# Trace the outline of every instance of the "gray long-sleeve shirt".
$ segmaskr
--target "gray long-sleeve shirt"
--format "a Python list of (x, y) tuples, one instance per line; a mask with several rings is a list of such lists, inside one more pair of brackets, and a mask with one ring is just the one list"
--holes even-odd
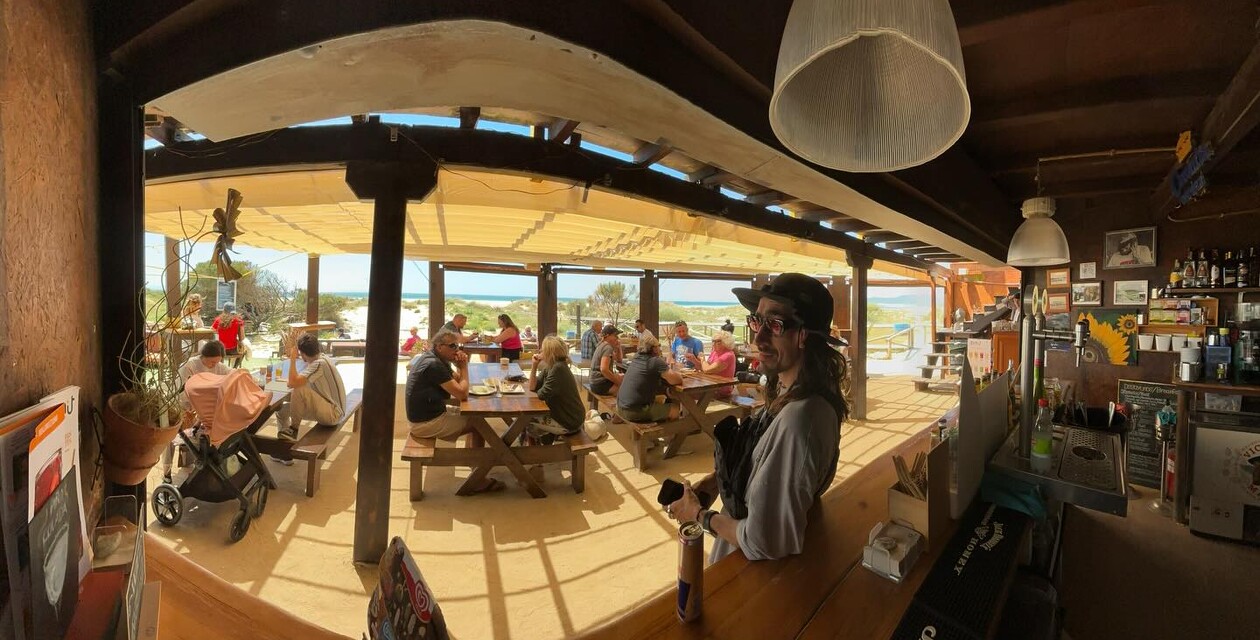
[[(752, 469), (746, 497), (748, 516), (737, 522), (738, 547), (749, 560), (775, 559), (802, 552), (808, 510), (831, 483), (837, 468), (840, 427), (835, 410), (821, 397), (816, 396), (788, 403), (774, 418), (754, 449)], [(709, 557), (711, 564), (734, 551), (737, 547), (717, 537)], [(724, 507), (723, 513), (730, 515)]]

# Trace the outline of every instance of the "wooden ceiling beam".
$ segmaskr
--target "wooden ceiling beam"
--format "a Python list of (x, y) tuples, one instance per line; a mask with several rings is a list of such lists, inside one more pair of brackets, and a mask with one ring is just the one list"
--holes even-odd
[(955, 0), (951, 5), (962, 46), (966, 47), (991, 40), (1010, 37), (1029, 30), (1043, 31), (1066, 27), (1071, 22), (1102, 13), (1113, 13), (1125, 8), (1171, 4), (1178, 0), (1004, 0), (1000, 2), (990, 2), (981, 0), (959, 1)]
[(576, 121), (565, 119), (556, 119), (547, 126), (547, 140), (554, 143), (564, 143), (574, 134), (576, 129), (580, 123)]
[(759, 206), (765, 206), (780, 205), (797, 201), (791, 196), (775, 190), (767, 190), (757, 193), (751, 194), (746, 197), (745, 201)]
[(899, 239), (884, 241), (884, 244), (891, 248), (900, 248), (904, 246), (921, 246), (923, 245), (922, 241), (908, 238)]
[(633, 153), (633, 162), (636, 166), (645, 167), (658, 163), (673, 151), (672, 147), (659, 143), (645, 143)]
[(723, 185), (732, 179), (738, 177), (733, 174), (717, 167), (708, 166), (687, 175), (690, 182), (697, 183), (707, 188), (715, 189)]
[(459, 107), (460, 129), (474, 129), (476, 126), (481, 114), (481, 107)]
[[(1220, 96), (1198, 132), (1198, 141), (1210, 144), (1214, 155), (1202, 166), (1201, 173), (1210, 178), (1210, 172), (1244, 139), (1260, 124), (1260, 41), (1258, 41), (1241, 65), (1226, 89)], [(1173, 167), (1159, 185), (1152, 200), (1155, 220), (1161, 220), (1180, 204), (1172, 192)]]
[(830, 223), (832, 229), (843, 233), (854, 232), (860, 232), (876, 228), (875, 225), (856, 219), (834, 221)]
[(882, 230), (876, 230), (863, 233), (864, 240), (871, 243), (876, 243), (899, 240), (905, 240), (904, 236), (893, 232)]
[(1104, 81), (1072, 87), (1056, 88), (1052, 91), (1025, 96), (999, 104), (976, 103), (968, 129), (969, 135), (992, 134), (996, 132), (1057, 123), (1072, 119), (1083, 120), (1107, 113), (1140, 113), (1144, 110), (1160, 109), (1162, 113), (1184, 111), (1197, 112), (1215, 100), (1218, 92), (1229, 82), (1233, 69), (1195, 70), (1161, 75), (1139, 75), (1108, 79)]

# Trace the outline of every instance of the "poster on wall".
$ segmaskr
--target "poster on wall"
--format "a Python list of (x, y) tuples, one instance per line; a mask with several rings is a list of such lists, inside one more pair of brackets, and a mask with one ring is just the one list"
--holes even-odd
[(1076, 321), (1085, 320), (1089, 325), (1089, 339), (1082, 355), (1082, 361), (1093, 363), (1106, 363), (1116, 365), (1136, 365), (1137, 357), (1136, 338), (1138, 331), (1136, 312), (1131, 310), (1094, 310), (1080, 313), (1076, 316)]
[(73, 522), (77, 523), (75, 534), (77, 541), (68, 548), (78, 550), (75, 561), (78, 570), (76, 584), (87, 574), (91, 567), (91, 559), (86, 550), (88, 540), (79, 484), (79, 444), (80, 440), (79, 417), (79, 387), (67, 387), (44, 399), (43, 403), (51, 402), (54, 410), (40, 422), (29, 445), (27, 472), (28, 490), (27, 515), (32, 522), (59, 487), (67, 483), (75, 485), (67, 492), (75, 501), (69, 505), (75, 512)]
[(215, 309), (220, 312), (226, 304), (236, 304), (236, 281), (225, 281), (220, 278), (217, 282), (216, 293), (216, 304)]
[(1175, 412), (1177, 392), (1172, 385), (1120, 379), (1117, 384), (1117, 401), (1130, 404), (1132, 425), (1127, 436), (1126, 475), (1131, 483), (1147, 487), (1160, 488), (1160, 480), (1162, 447), (1155, 426), (1157, 413), (1167, 405)]

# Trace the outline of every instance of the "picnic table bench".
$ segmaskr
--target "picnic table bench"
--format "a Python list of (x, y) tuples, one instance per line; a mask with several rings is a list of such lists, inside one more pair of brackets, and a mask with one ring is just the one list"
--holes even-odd
[(295, 441), (287, 441), (276, 438), (255, 436), (255, 440), (260, 451), (277, 459), (286, 461), (301, 460), (307, 462), (307, 478), (305, 494), (309, 497), (313, 497), (318, 489), (321, 469), (321, 460), (326, 459), (328, 444), (333, 434), (340, 430), (347, 422), (351, 422), (352, 431), (358, 432), (358, 417), (362, 407), (362, 389), (355, 389), (347, 394), (345, 409), (342, 419), (337, 424), (317, 424)]
[[(402, 452), (402, 459), (410, 463), (410, 501), (419, 501), (423, 499), (423, 475), (425, 466), (460, 466), (475, 467), (485, 465), (493, 452), (489, 447), (470, 448), (462, 447), (438, 447), (434, 438), (417, 439), (409, 436)], [(539, 464), (551, 462), (569, 462), (572, 486), (575, 493), (583, 493), (585, 488), (585, 456), (596, 450), (597, 446), (582, 430), (575, 434), (559, 438), (555, 444), (513, 447), (512, 451), (522, 464)], [(471, 491), (466, 484), (456, 493), (467, 496)]]

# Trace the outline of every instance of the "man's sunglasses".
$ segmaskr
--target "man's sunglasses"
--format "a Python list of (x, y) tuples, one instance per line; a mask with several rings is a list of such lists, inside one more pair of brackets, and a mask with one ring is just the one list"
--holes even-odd
[(798, 325), (794, 321), (770, 317), (766, 317), (756, 314), (749, 314), (746, 318), (747, 324), (750, 330), (754, 335), (760, 333), (763, 327), (768, 328), (773, 336), (780, 336), (786, 331), (794, 328)]
[(452, 348), (456, 350), (462, 349), (462, 345), (458, 343), (445, 343), (437, 346), (441, 347)]

